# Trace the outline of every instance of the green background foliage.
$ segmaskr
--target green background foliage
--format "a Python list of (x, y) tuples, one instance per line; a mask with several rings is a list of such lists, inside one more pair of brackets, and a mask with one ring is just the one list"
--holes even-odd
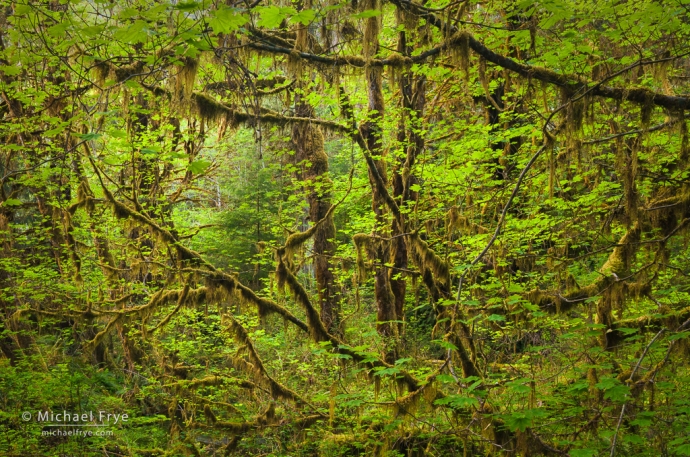
[[(689, 336), (690, 332), (690, 148), (687, 125), (689, 2), (481, 1), (409, 0), (211, 2), (66, 0), (0, 2), (0, 456), (102, 455), (446, 456), (457, 455), (690, 456)], [(76, 437), (44, 436), (47, 426), (34, 419), (39, 411), (128, 414), (129, 422), (108, 425), (111, 436)]]

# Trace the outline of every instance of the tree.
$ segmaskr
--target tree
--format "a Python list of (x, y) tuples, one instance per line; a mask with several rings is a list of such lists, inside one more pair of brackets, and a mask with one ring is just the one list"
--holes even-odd
[[(1, 170), (0, 203), (2, 334), (2, 452), (115, 452), (130, 455), (272, 454), (315, 455), (689, 455), (687, 338), (690, 333), (687, 232), (690, 213), (687, 124), (688, 2), (584, 3), (571, 0), (508, 2), (418, 2), (407, 0), (347, 2), (75, 2), (3, 2), (0, 17)], [(135, 420), (111, 438), (45, 439), (37, 422), (22, 423), (18, 411), (102, 409), (128, 412)]]

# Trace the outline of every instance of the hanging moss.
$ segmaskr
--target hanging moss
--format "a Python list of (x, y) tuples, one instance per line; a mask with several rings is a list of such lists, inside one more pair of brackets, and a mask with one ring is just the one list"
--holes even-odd
[[(188, 299), (190, 290), (188, 283), (178, 295), (177, 305), (174, 310), (167, 315), (153, 330), (154, 332), (159, 329), (165, 326), (170, 320), (178, 312)], [(194, 298), (198, 299), (198, 295)]]
[(395, 416), (405, 415), (409, 417), (410, 414), (414, 415), (417, 409), (419, 401), (423, 398), (429, 405), (433, 406), (433, 402), (438, 398), (443, 396), (438, 390), (435, 385), (435, 379), (441, 373), (438, 370), (427, 376), (422, 386), (415, 390), (410, 390), (407, 395), (397, 398), (394, 403), (394, 412)]
[(352, 239), (355, 245), (356, 249), (356, 259), (358, 270), (358, 280), (361, 284), (366, 281), (368, 268), (365, 261), (366, 255), (365, 251), (368, 247), (371, 240), (370, 236), (365, 234), (355, 234)]
[(124, 319), (124, 314), (118, 314), (112, 319), (111, 319), (103, 330), (95, 335), (94, 338), (86, 343), (86, 347), (93, 350), (103, 341), (103, 339), (115, 325), (117, 323)]
[(273, 398), (281, 398), (293, 401), (300, 404), (305, 404), (307, 403), (296, 393), (273, 379), (266, 370), (261, 359), (256, 351), (252, 342), (243, 326), (238, 323), (231, 315), (225, 315), (224, 318), (228, 330), (238, 343), (242, 346), (250, 361), (251, 365), (239, 364), (245, 369), (249, 367), (248, 374), (254, 377), (255, 382), (260, 383), (267, 383)]
[(481, 375), (465, 346), (467, 343), (467, 335), (460, 335), (456, 328), (454, 331), (449, 332), (446, 336), (450, 342), (458, 349), (453, 354), (458, 358), (465, 378), (472, 376), (480, 377)]
[(196, 107), (196, 111), (201, 118), (209, 122), (227, 121), (234, 118), (234, 112), (226, 106), (206, 94), (194, 92), (192, 95)]
[(208, 404), (205, 404), (204, 407), (203, 412), (204, 410), (204, 415), (209, 423), (213, 424), (217, 422), (217, 419), (215, 415)]
[(186, 104), (191, 98), (193, 92), (199, 65), (199, 62), (196, 58), (186, 57), (183, 60), (183, 64), (178, 71), (175, 82), (178, 97)]
[(688, 131), (687, 122), (684, 117), (684, 113), (678, 117), (680, 117), (678, 124), (679, 126), (679, 131), (681, 138), (681, 144), (679, 158), (679, 168), (684, 169), (688, 166), (688, 162), (690, 159), (690, 142), (688, 139)]
[(488, 233), (488, 229), (480, 225), (474, 223), (461, 213), (458, 207), (454, 206), (446, 213), (446, 232), (449, 232), (453, 230), (461, 230), (466, 232), (466, 234), (484, 234)]
[(282, 257), (279, 257), (276, 271), (276, 275), (279, 285), (287, 285), (298, 303), (304, 308), (307, 316), (307, 324), (311, 334), (315, 341), (329, 341), (331, 338), (325, 326), (321, 320), (319, 312), (314, 308), (305, 289), (297, 280), (292, 273), (286, 267)]
[(320, 226), (326, 223), (330, 220), (334, 211), (338, 204), (331, 206), (324, 217), (315, 223), (307, 230), (303, 232), (299, 232), (289, 235), (281, 251), (280, 256), (284, 255), (290, 257), (292, 256), (295, 250), (308, 240), (315, 235)]
[(632, 257), (637, 249), (637, 243), (640, 239), (641, 227), (638, 221), (618, 242), (612, 253), (599, 271), (605, 274), (615, 274), (621, 277), (625, 274), (630, 264)]
[(412, 247), (416, 252), (421, 262), (423, 268), (430, 270), (434, 275), (435, 280), (437, 281), (445, 287), (450, 287), (450, 274), (448, 266), (446, 262), (429, 248), (428, 244), (419, 237), (418, 233), (415, 232), (409, 236), (410, 242)]

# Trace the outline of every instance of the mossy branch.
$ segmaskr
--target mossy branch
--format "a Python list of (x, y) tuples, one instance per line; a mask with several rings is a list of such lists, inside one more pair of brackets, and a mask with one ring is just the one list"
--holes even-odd
[(658, 331), (663, 328), (674, 329), (678, 326), (678, 323), (690, 319), (690, 306), (674, 311), (670, 311), (628, 319), (619, 320), (613, 323), (609, 330), (610, 336), (618, 341), (622, 341), (625, 337), (625, 333), (622, 329), (638, 329), (642, 332)]
[(228, 432), (234, 435), (239, 435), (244, 434), (251, 430), (276, 423), (277, 419), (275, 413), (275, 406), (272, 402), (263, 412), (259, 414), (251, 421), (240, 422), (226, 421), (221, 421), (215, 420), (215, 417), (207, 404), (204, 409), (207, 416), (212, 416), (214, 420), (211, 420), (209, 425), (197, 422), (191, 423), (190, 428), (211, 428)]
[(222, 316), (227, 323), (227, 329), (238, 343), (242, 346), (254, 370), (249, 374), (255, 376), (260, 375), (267, 383), (271, 393), (274, 398), (281, 398), (293, 401), (299, 404), (310, 405), (307, 401), (302, 398), (295, 392), (273, 379), (266, 370), (260, 357), (256, 351), (252, 342), (243, 326), (236, 321), (233, 317), (229, 315)]
[(450, 286), (450, 276), (449, 267), (447, 263), (433, 251), (425, 241), (421, 239), (418, 233), (414, 231), (409, 237), (410, 243), (414, 249), (420, 263), (420, 269), (429, 269), (433, 274), (435, 281), (441, 285), (444, 289), (448, 289)]
[(162, 227), (148, 217), (116, 200), (103, 181), (100, 170), (89, 154), (88, 158), (99, 179), (106, 198), (113, 206), (115, 214), (121, 217), (130, 218), (150, 227), (161, 239), (176, 250), (180, 261), (188, 261), (206, 269), (193, 270), (207, 275), (207, 286), (210, 290), (215, 286), (220, 286), (228, 292), (237, 291), (242, 299), (255, 305), (258, 309), (260, 314), (276, 313), (305, 331), (309, 330), (305, 324), (286, 309), (273, 301), (257, 296), (254, 291), (240, 283), (238, 279), (226, 273), (219, 271), (196, 252), (182, 245), (176, 237), (168, 230)]
[(252, 382), (230, 377), (211, 375), (203, 378), (199, 378), (190, 380), (184, 380), (165, 385), (168, 387), (178, 385), (183, 388), (192, 390), (204, 387), (227, 385), (232, 385), (251, 390), (255, 389), (257, 386)]
[(308, 229), (306, 231), (294, 233), (289, 235), (283, 247), (280, 249), (285, 255), (290, 256), (297, 249), (308, 240), (315, 235), (320, 226), (326, 223), (330, 219), (331, 219), (336, 208), (348, 197), (352, 187), (352, 180), (354, 173), (354, 168), (350, 171), (349, 178), (349, 187), (344, 196), (336, 203), (330, 206), (325, 215)]
[(623, 293), (631, 292), (637, 296), (646, 290), (638, 290), (641, 286), (636, 283), (628, 283), (619, 278), (628, 267), (632, 255), (640, 239), (641, 229), (638, 221), (621, 237), (612, 252), (599, 270), (600, 276), (589, 285), (564, 295), (536, 289), (527, 293), (526, 298), (531, 302), (549, 311), (556, 312), (565, 312), (593, 297), (599, 295), (617, 283)]
[(313, 339), (318, 342), (323, 341), (329, 341), (331, 338), (325, 326), (321, 320), (319, 312), (315, 309), (309, 298), (308, 293), (286, 266), (283, 257), (283, 251), (279, 249), (277, 257), (278, 266), (276, 270), (279, 286), (287, 285), (298, 303), (304, 308), (307, 316), (307, 324)]
[(472, 51), (486, 60), (500, 67), (530, 79), (538, 80), (564, 88), (570, 93), (587, 92), (592, 95), (620, 101), (631, 101), (638, 104), (645, 105), (651, 104), (676, 111), (690, 110), (690, 97), (684, 96), (674, 96), (657, 93), (645, 88), (616, 88), (585, 80), (575, 76), (563, 74), (546, 68), (521, 63), (491, 50), (469, 33), (460, 30), (455, 26), (444, 21), (436, 15), (410, 0), (392, 0), (393, 4), (405, 11), (424, 19), (428, 23), (438, 28), (443, 32), (452, 35), (447, 46), (460, 46), (466, 40)]

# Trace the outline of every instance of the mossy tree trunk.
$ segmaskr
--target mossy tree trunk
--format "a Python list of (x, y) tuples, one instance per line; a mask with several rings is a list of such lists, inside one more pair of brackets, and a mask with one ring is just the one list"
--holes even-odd
[[(309, 206), (309, 218), (314, 225), (328, 215), (327, 219), (319, 225), (314, 235), (313, 242), (314, 266), (320, 309), (320, 317), (326, 328), (332, 333), (338, 333), (339, 317), (339, 301), (333, 271), (332, 258), (335, 252), (333, 241), (335, 234), (335, 227), (332, 216), (327, 213), (332, 204), (331, 193), (332, 182), (328, 176), (328, 158), (324, 150), (324, 139), (320, 127), (309, 124), (297, 124), (292, 127), (292, 140), (295, 151), (295, 160), (301, 167), (300, 179), (307, 185), (307, 199)], [(299, 102), (296, 111), (296, 115), (302, 117), (313, 117), (313, 108), (305, 102)]]

